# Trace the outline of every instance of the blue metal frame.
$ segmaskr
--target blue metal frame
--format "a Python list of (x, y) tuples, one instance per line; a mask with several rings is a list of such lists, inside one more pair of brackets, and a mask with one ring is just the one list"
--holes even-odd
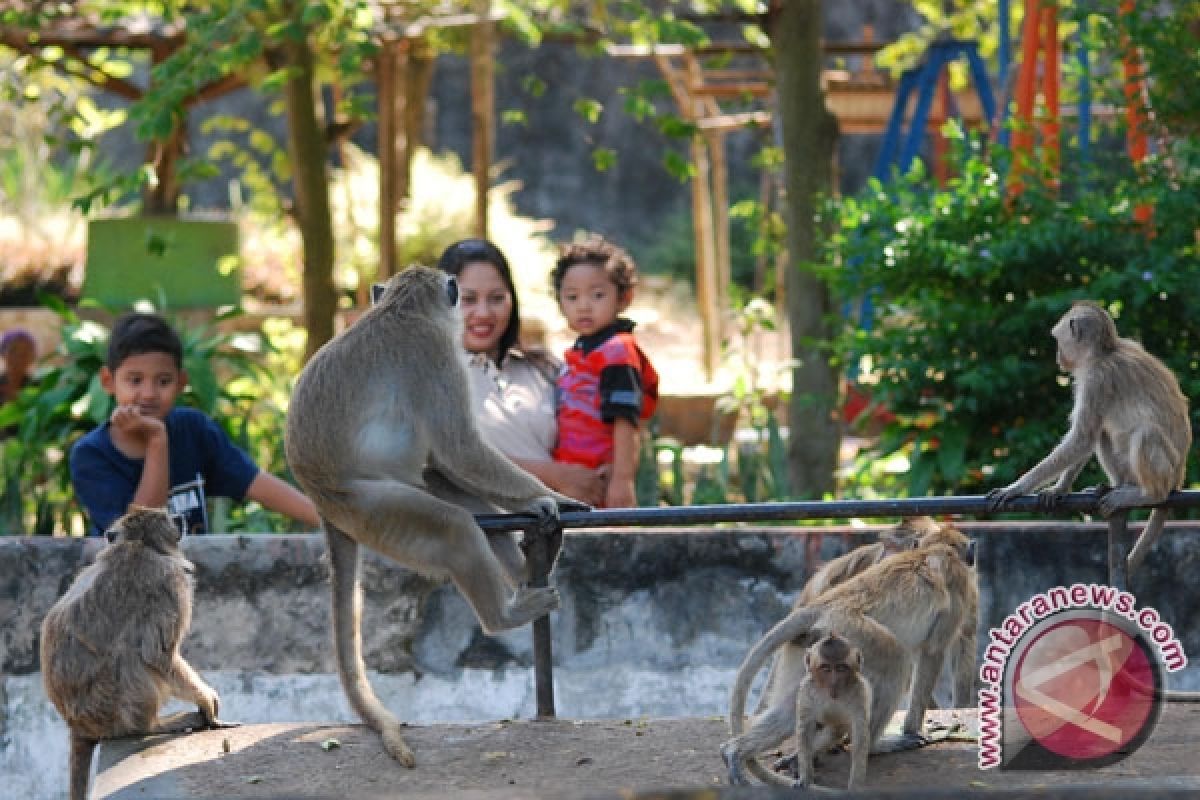
[[(995, 118), (996, 105), (990, 79), (975, 41), (947, 40), (933, 43), (920, 65), (907, 71), (902, 75), (873, 174), (881, 180), (889, 179), (892, 167), (898, 167), (902, 172), (907, 171), (917, 156), (924, 136), (939, 76), (944, 68), (960, 57), (966, 57), (969, 69), (985, 115), (990, 124)], [(914, 91), (919, 92), (910, 130), (903, 132), (905, 110)], [(904, 147), (896, 157), (897, 146), (903, 137)]]

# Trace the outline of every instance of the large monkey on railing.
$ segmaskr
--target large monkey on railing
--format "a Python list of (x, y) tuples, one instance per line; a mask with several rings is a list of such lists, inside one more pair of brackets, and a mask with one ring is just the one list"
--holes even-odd
[(288, 411), (286, 450), (291, 471), (322, 514), (331, 557), (334, 634), (339, 672), (349, 701), (366, 724), (381, 733), (386, 751), (407, 767), (414, 764), (413, 754), (401, 736), (401, 723), (378, 700), (367, 679), (361, 653), (360, 598), (357, 577), (358, 545), (363, 544), (425, 574), (450, 577), (469, 603), (487, 634), (521, 626), (559, 607), (556, 589), (519, 587), (525, 577), (524, 558), (510, 532), (485, 535), (471, 514), (492, 505), (509, 511), (527, 510), (542, 518), (557, 515), (559, 506), (580, 509), (587, 506), (551, 491), (483, 440), (471, 413), (467, 375), (459, 355), (461, 338), (455, 279), (438, 270), (412, 266), (391, 279), (376, 305), (313, 356), (299, 377)]

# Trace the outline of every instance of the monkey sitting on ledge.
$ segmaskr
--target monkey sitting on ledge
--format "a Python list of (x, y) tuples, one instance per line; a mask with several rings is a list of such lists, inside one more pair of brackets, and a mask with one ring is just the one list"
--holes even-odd
[[(217, 720), (218, 696), (180, 655), (180, 645), (190, 626), (192, 606), (192, 566), (179, 549), (180, 532), (163, 510), (134, 507), (105, 534), (112, 544), (105, 547), (50, 610), (42, 623), (40, 653), (46, 694), (67, 723), (71, 741), (69, 767), (71, 800), (86, 799), (92, 757), (96, 743), (103, 739), (230, 726)], [(198, 711), (158, 717), (160, 707), (171, 697), (196, 704)]]

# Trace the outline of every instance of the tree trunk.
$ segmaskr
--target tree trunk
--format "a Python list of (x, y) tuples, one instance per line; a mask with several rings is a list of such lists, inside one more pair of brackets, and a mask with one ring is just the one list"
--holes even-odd
[(841, 425), (838, 413), (838, 375), (828, 360), (830, 293), (811, 268), (817, 259), (816, 207), (820, 194), (830, 191), (834, 148), (837, 137), (837, 119), (827, 110), (821, 85), (822, 27), (821, 0), (776, 0), (772, 3), (769, 30), (774, 52), (785, 166), (787, 247), (790, 256), (785, 279), (793, 358), (797, 359), (789, 411), (789, 468), (793, 492), (800, 498), (817, 498), (836, 489), (835, 474), (841, 437)]
[(337, 298), (333, 278), (334, 254), (334, 237), (329, 195), (329, 179), (327, 169), (327, 147), (323, 127), (318, 123), (313, 54), (305, 41), (287, 43), (284, 56), (291, 71), (285, 90), (288, 125), (288, 148), (292, 167), (296, 217), (303, 244), (304, 323), (307, 333), (305, 356), (306, 360), (322, 345), (333, 337)]

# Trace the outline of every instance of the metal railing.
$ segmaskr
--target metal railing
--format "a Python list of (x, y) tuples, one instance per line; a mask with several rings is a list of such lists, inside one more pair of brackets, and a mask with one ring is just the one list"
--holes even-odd
[[(541, 520), (530, 514), (486, 514), (475, 517), (483, 530), (490, 532), (525, 530), (525, 549), (530, 569), (532, 586), (545, 586), (566, 530), (605, 528), (715, 525), (724, 523), (831, 519), (958, 515), (989, 517), (1012, 513), (1048, 515), (1064, 513), (1097, 513), (1102, 496), (1091, 491), (1067, 494), (1051, 509), (1042, 508), (1037, 495), (1018, 496), (992, 511), (988, 497), (981, 495), (872, 500), (810, 501), (670, 507), (610, 509), (562, 513), (557, 520)], [(554, 701), (551, 627), (549, 614), (533, 622), (533, 649), (537, 717), (552, 718), (556, 715)], [(1127, 523), (1128, 512), (1123, 511), (1108, 518), (1107, 559), (1110, 585), (1123, 590), (1128, 587), (1126, 560), (1131, 544)], [(1171, 509), (1200, 508), (1200, 491), (1175, 491), (1158, 507)], [(822, 527), (788, 531), (797, 535), (824, 534)]]

